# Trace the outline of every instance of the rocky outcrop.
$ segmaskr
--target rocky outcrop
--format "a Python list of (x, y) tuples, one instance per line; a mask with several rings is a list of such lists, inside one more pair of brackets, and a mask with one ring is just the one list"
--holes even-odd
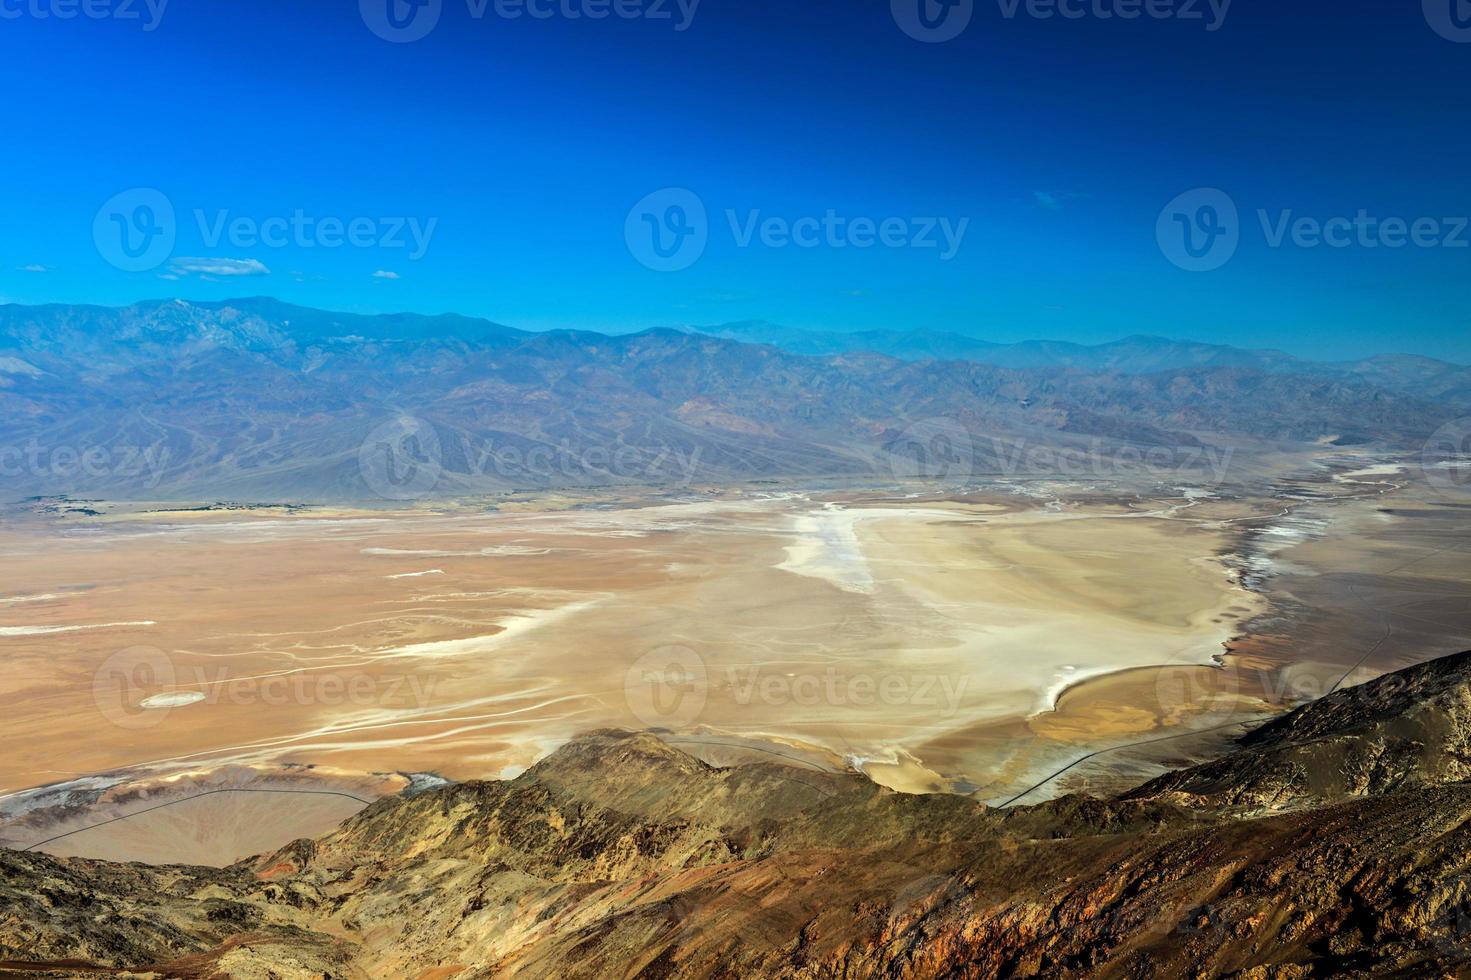
[(1255, 732), (1227, 759), (1160, 778), (1118, 800), (1066, 798), (1003, 812), (957, 797), (896, 795), (861, 778), (767, 764), (714, 769), (645, 733), (596, 732), (577, 739), (513, 781), (462, 784), (373, 805), (329, 834), (225, 869), (159, 868), (0, 852), (0, 975), (50, 969), (73, 977), (127, 970), (176, 976), (641, 977), (1167, 977), (1452, 976), (1471, 962), (1471, 784), (1462, 783), (1471, 654), (1401, 672), (1310, 705)]
[(1189, 807), (1259, 814), (1408, 789), (1471, 781), (1471, 656), (1471, 652), (1430, 661), (1327, 696), (1260, 727), (1241, 740), (1241, 750), (1204, 765), (1167, 774), (1127, 794), (1129, 799), (1166, 801)]

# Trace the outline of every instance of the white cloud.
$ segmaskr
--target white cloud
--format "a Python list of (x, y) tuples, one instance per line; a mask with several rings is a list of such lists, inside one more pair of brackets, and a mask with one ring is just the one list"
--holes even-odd
[(20, 267), (21, 271), (33, 273), (47, 273), (53, 271), (48, 267), (41, 264), (34, 263), (25, 265)]
[(384, 270), (378, 270), (373, 273), (373, 278), (388, 280), (398, 280), (402, 278), (398, 273)]
[(1086, 199), (1090, 196), (1085, 193), (1079, 193), (1067, 191), (1033, 191), (1034, 204), (1048, 210), (1062, 210), (1068, 201)]
[(254, 259), (206, 258), (186, 258), (174, 259), (169, 266), (169, 271), (178, 276), (198, 275), (202, 277), (239, 277), (269, 275), (270, 271), (263, 263)]
[(0, 357), (0, 374), (20, 374), (32, 377), (39, 377), (44, 373), (29, 363), (13, 357)]

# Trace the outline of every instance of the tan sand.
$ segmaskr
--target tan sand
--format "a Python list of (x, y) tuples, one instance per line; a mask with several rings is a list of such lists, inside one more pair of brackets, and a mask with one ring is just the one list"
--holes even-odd
[(223, 866), (301, 838), (319, 836), (379, 798), (404, 792), (412, 780), (397, 773), (352, 773), (320, 767), (266, 766), (228, 766), (178, 771), (166, 775), (117, 773), (54, 784), (0, 799), (0, 847), (121, 862), (170, 863)]
[[(0, 597), (44, 597), (0, 607), (1, 647), (11, 668), (0, 685), (9, 751), (0, 760), (0, 787), (11, 790), (107, 770), (289, 761), (363, 770), (437, 771), (457, 779), (515, 774), (577, 731), (603, 726), (709, 729), (811, 745), (907, 789), (985, 776), (987, 745), (929, 755), (939, 739), (983, 725), (1036, 716), (1068, 686), (1092, 674), (1153, 663), (1206, 664), (1255, 606), (1214, 557), (1227, 546), (1225, 533), (1175, 518), (1181, 498), (1057, 506), (1055, 495), (939, 501), (821, 500), (777, 495), (594, 511), (306, 515), (237, 513), (73, 522), (59, 530), (9, 530), (0, 535)], [(102, 628), (42, 633), (81, 624)]]

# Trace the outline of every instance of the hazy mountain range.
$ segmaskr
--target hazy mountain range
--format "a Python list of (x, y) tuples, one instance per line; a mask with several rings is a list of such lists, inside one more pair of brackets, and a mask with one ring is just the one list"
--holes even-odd
[(1387, 389), (1416, 397), (1448, 399), (1471, 407), (1471, 367), (1411, 354), (1387, 354), (1347, 362), (1315, 362), (1275, 350), (1250, 349), (1140, 335), (1092, 346), (1062, 341), (1028, 341), (1011, 344), (998, 344), (955, 333), (923, 330), (905, 331), (880, 330), (837, 332), (802, 330), (760, 321), (744, 321), (709, 327), (691, 327), (682, 329), (718, 337), (777, 346), (794, 353), (819, 356), (868, 351), (908, 360), (968, 360), (1010, 368), (1063, 367), (1134, 374), (1202, 368), (1244, 368), (1275, 373), (1302, 374), (1363, 380)]
[(168, 498), (389, 499), (552, 486), (622, 483), (695, 484), (759, 479), (925, 477), (950, 480), (1014, 470), (1024, 451), (1032, 469), (1061, 448), (1116, 462), (1155, 447), (1190, 467), (1206, 449), (1293, 446), (1317, 442), (1413, 449), (1468, 405), (1467, 369), (1419, 358), (1385, 357), (1344, 365), (1314, 365), (1281, 354), (1141, 338), (1095, 347), (1050, 343), (999, 346), (940, 333), (817, 335), (751, 323), (695, 332), (662, 328), (623, 336), (567, 331), (532, 333), (465, 316), (362, 316), (305, 309), (265, 298), (210, 303), (154, 301), (122, 308), (0, 305), (0, 497), (66, 493)]

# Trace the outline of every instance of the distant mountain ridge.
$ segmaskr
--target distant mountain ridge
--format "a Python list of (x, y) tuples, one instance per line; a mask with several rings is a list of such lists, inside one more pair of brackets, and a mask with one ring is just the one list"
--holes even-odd
[(684, 330), (729, 339), (773, 345), (794, 353), (822, 356), (862, 352), (880, 353), (905, 360), (958, 359), (1018, 369), (1059, 367), (1137, 374), (1195, 368), (1243, 368), (1276, 373), (1307, 374), (1362, 380), (1401, 394), (1449, 401), (1471, 408), (1471, 367), (1412, 354), (1386, 354), (1345, 362), (1319, 362), (1271, 349), (1249, 349), (1140, 334), (1096, 345), (1040, 340), (1001, 344), (954, 332), (923, 330), (816, 331), (785, 327), (764, 321), (744, 321)]
[(1416, 449), (1458, 409), (1352, 377), (1280, 373), (1237, 365), (1201, 366), (1145, 373), (1060, 366), (1013, 368), (964, 359), (909, 359), (861, 351), (810, 357), (768, 345), (663, 328), (619, 337), (570, 330), (535, 333), (458, 315), (354, 315), (307, 309), (268, 298), (207, 303), (157, 301), (120, 308), (0, 305), (0, 499), (58, 492), (190, 500), (207, 497), (327, 500), (461, 495), (556, 486), (706, 484), (789, 478), (923, 478), (955, 481), (1013, 470), (1019, 449), (1138, 457), (1142, 448), (1163, 447), (1194, 459), (1203, 447), (1338, 444)]

